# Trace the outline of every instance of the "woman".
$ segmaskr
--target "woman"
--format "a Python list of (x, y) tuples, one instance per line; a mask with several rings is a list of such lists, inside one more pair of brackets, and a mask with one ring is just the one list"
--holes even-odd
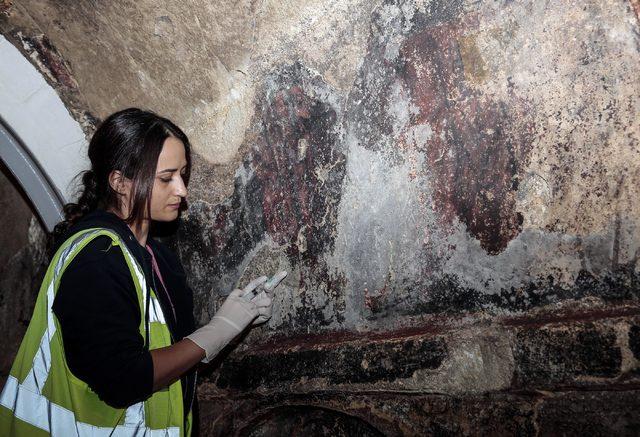
[(65, 219), (55, 230), (59, 243), (40, 290), (32, 318), (0, 399), (0, 435), (120, 436), (147, 435), (191, 436), (196, 377), (194, 368), (200, 361), (207, 362), (249, 325), (265, 322), (272, 315), (271, 291), (286, 274), (282, 272), (266, 284), (266, 277), (257, 278), (242, 290), (234, 290), (208, 324), (195, 331), (192, 296), (179, 260), (163, 245), (149, 237), (150, 221), (168, 222), (176, 219), (185, 200), (191, 167), (190, 146), (186, 135), (172, 122), (153, 113), (131, 108), (112, 114), (97, 129), (89, 145), (90, 170), (83, 174), (84, 187), (78, 203), (65, 205)]

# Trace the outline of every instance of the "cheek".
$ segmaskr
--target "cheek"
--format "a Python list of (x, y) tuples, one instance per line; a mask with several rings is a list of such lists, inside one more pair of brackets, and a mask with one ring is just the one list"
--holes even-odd
[(155, 186), (152, 195), (151, 203), (153, 207), (158, 208), (162, 208), (166, 202), (167, 196), (167, 191), (164, 187), (160, 186)]

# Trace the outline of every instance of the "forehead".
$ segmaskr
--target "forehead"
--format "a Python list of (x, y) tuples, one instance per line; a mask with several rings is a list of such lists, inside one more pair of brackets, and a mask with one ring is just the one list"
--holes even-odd
[(157, 168), (160, 170), (170, 167), (175, 168), (179, 168), (186, 165), (185, 149), (182, 141), (174, 137), (170, 136), (164, 141), (163, 147), (159, 156)]

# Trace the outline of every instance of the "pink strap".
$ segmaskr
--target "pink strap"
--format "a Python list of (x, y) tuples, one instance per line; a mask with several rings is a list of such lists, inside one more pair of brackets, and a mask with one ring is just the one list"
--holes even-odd
[(151, 254), (152, 262), (152, 267), (154, 271), (160, 280), (164, 291), (172, 310), (174, 318), (177, 322), (177, 318), (174, 306), (172, 302), (166, 286), (160, 271), (153, 252), (149, 245), (145, 245), (147, 250)]

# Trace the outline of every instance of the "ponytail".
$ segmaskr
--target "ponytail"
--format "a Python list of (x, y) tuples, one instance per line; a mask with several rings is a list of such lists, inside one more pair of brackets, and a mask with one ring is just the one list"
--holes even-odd
[(76, 203), (68, 203), (63, 207), (64, 217), (66, 218), (55, 226), (53, 233), (56, 240), (60, 238), (67, 230), (83, 217), (95, 210), (98, 206), (100, 196), (98, 190), (98, 182), (95, 174), (92, 170), (88, 170), (82, 173), (82, 193)]

